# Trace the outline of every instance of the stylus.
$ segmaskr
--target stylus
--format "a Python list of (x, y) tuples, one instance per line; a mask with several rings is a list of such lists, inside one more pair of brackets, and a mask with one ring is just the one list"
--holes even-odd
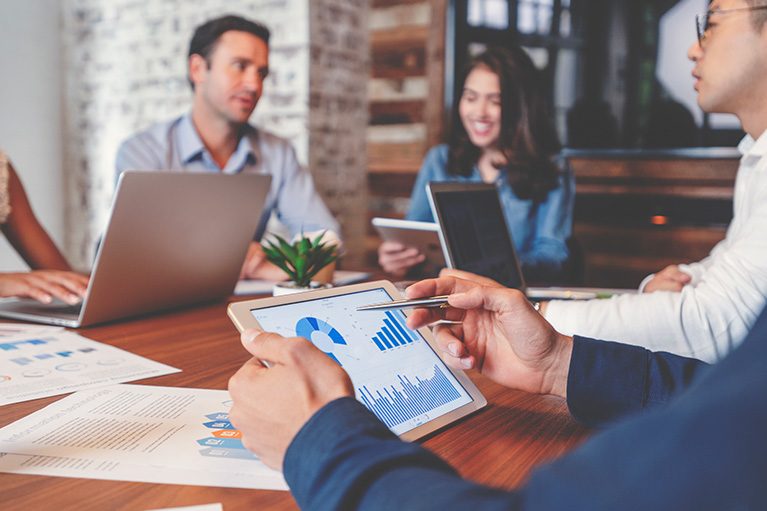
[(448, 298), (447, 294), (442, 296), (438, 296), (415, 299), (394, 300), (394, 301), (379, 303), (358, 307), (356, 311), (385, 310), (411, 308), (426, 308), (437, 307), (444, 308), (448, 307)]

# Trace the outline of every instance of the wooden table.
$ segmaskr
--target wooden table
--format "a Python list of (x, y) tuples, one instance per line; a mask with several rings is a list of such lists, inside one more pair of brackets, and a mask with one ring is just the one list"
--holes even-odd
[[(585, 439), (588, 431), (570, 419), (563, 401), (549, 396), (535, 396), (505, 389), (474, 373), (472, 377), (489, 401), (485, 409), (437, 433), (425, 441), (424, 445), (450, 462), (464, 476), (482, 483), (512, 489), (523, 483), (534, 466), (559, 456)], [(226, 389), (228, 379), (249, 357), (241, 347), (237, 332), (226, 316), (226, 303), (220, 303), (79, 330), (82, 335), (181, 369), (183, 372), (131, 383), (215, 389)], [(296, 509), (296, 504), (288, 492), (169, 485), (21, 475), (0, 473), (1, 509), (47, 510), (82, 509), (140, 510), (221, 502), (226, 511), (264, 509)], [(59, 396), (0, 407), (0, 426), (4, 426), (57, 400)]]

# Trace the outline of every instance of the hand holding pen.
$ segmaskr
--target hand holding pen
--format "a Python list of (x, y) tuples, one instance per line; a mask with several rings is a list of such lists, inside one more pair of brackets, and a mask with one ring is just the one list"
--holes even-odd
[(443, 320), (461, 323), (435, 326), (434, 333), (436, 347), (447, 364), (458, 369), (476, 369), (498, 383), (508, 387), (532, 392), (564, 395), (572, 345), (571, 339), (556, 332), (535, 309), (522, 292), (506, 288), (485, 286), (468, 280), (452, 277), (442, 277), (419, 282), (406, 289), (407, 299), (430, 299), (434, 302), (442, 301), (446, 295), (450, 307), (444, 308), (438, 306), (414, 308), (407, 321), (408, 327), (415, 329)]

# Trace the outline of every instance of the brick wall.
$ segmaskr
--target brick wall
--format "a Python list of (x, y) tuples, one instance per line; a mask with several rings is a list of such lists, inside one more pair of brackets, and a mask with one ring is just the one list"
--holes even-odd
[(258, 126), (292, 140), (301, 162), (310, 166), (320, 191), (343, 225), (352, 261), (357, 253), (353, 240), (365, 207), (364, 200), (352, 191), (359, 181), (364, 183), (366, 104), (364, 85), (360, 87), (368, 70), (367, 2), (360, 0), (198, 0), (193, 3), (177, 0), (64, 0), (62, 20), (65, 97), (65, 140), (67, 253), (78, 266), (89, 266), (95, 241), (105, 227), (115, 182), (114, 159), (119, 143), (134, 132), (188, 110), (192, 96), (186, 78), (186, 54), (193, 29), (207, 19), (227, 13), (238, 14), (264, 22), (272, 31), (269, 79), (252, 120)]

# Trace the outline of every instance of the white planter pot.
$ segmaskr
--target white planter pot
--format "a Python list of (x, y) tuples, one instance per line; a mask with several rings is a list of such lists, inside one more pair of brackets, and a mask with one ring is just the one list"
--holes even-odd
[(321, 289), (326, 289), (332, 287), (332, 284), (328, 283), (319, 283), (313, 281), (310, 287), (297, 287), (294, 282), (279, 282), (274, 284), (272, 292), (273, 296), (281, 296), (298, 293)]

